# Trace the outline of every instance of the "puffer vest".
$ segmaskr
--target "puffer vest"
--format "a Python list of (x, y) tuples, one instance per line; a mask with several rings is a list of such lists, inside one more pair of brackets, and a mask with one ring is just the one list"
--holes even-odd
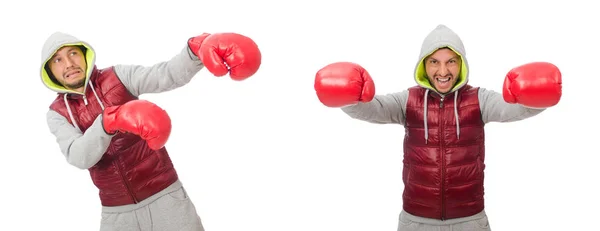
[[(110, 144), (103, 156), (94, 166), (88, 169), (94, 184), (99, 190), (99, 196), (103, 206), (117, 206), (137, 203), (149, 197), (167, 187), (179, 179), (166, 149), (164, 148), (155, 151), (149, 148), (146, 142), (137, 135), (125, 133), (117, 133), (112, 139)], [(121, 105), (137, 98), (129, 92), (116, 75), (112, 67), (99, 70), (95, 66), (87, 87), (85, 96), (70, 94), (66, 96), (60, 94), (49, 107), (68, 119), (70, 123), (79, 128), (82, 132), (86, 131), (103, 111), (103, 107)], [(71, 110), (74, 121), (72, 121), (69, 109)]]
[(478, 89), (466, 85), (459, 90), (444, 97), (421, 87), (413, 87), (409, 89), (409, 96), (406, 108), (406, 120), (404, 145), (403, 173), (402, 178), (404, 183), (403, 202), (403, 208), (406, 212), (418, 216), (442, 220), (470, 216), (482, 211), (484, 207), (484, 161), (485, 157), (484, 140), (484, 124), (482, 120), (478, 97)]

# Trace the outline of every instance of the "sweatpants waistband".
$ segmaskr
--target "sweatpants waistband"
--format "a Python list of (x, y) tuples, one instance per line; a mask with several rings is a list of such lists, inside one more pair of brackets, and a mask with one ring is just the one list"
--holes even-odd
[(143, 200), (136, 204), (132, 204), (119, 206), (102, 206), (102, 212), (107, 213), (120, 213), (132, 211), (144, 207), (163, 196), (179, 189), (183, 186), (180, 180), (178, 180), (166, 188), (151, 196)]
[(483, 210), (480, 212), (471, 216), (466, 217), (443, 220), (434, 219), (421, 217), (413, 215), (403, 210), (399, 216), (403, 216), (408, 219), (414, 222), (426, 224), (431, 225), (437, 225), (439, 226), (450, 225), (480, 219), (485, 217), (486, 215), (485, 211)]

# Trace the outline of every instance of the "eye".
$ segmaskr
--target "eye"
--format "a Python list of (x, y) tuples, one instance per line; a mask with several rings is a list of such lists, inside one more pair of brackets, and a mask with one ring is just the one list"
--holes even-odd
[(60, 58), (56, 58), (51, 62), (57, 63), (61, 61), (61, 59)]
[(437, 60), (431, 60), (429, 61), (432, 65), (433, 64), (437, 63)]

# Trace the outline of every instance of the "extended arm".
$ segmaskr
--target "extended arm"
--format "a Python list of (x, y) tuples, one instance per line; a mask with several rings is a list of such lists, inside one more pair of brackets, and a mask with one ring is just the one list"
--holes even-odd
[(243, 80), (255, 74), (258, 70), (261, 64), (262, 56), (257, 44), (250, 38), (237, 33), (221, 33), (211, 34), (205, 33), (189, 39), (184, 49), (177, 55), (172, 58), (168, 61), (158, 63), (149, 67), (138, 65), (119, 65), (115, 66), (115, 71), (125, 86), (133, 95), (138, 96), (145, 93), (158, 93), (168, 91), (183, 86), (191, 81), (191, 80), (201, 69), (205, 67), (216, 76), (222, 76), (229, 73), (232, 79), (237, 80)]
[(518, 66), (510, 70), (505, 78), (502, 94), (484, 89), (479, 89), (479, 98), (483, 121), (486, 123), (491, 122), (511, 122), (525, 119), (531, 117), (540, 113), (549, 107), (556, 105), (560, 100), (562, 93), (562, 76), (560, 70), (553, 64), (546, 62), (534, 62)]
[(532, 117), (540, 113), (546, 109), (542, 109), (528, 108), (522, 105), (518, 104), (510, 104), (505, 101), (501, 93), (490, 90), (484, 88), (480, 88), (478, 94), (482, 116), (482, 120), (486, 123), (493, 122), (512, 122), (522, 120), (527, 118)]
[(338, 107), (349, 116), (353, 118), (373, 123), (382, 124), (390, 123), (405, 124), (405, 117), (406, 103), (408, 99), (408, 90), (391, 94), (379, 95), (375, 95), (375, 84), (368, 71), (358, 64), (350, 62), (336, 62), (327, 65), (316, 72), (315, 83), (314, 87), (320, 102), (329, 107)]
[(344, 107), (342, 107), (342, 110), (351, 117), (357, 119), (373, 123), (381, 124), (394, 123), (403, 125), (405, 121), (405, 117), (406, 103), (408, 99), (408, 91), (406, 90), (401, 92), (383, 95), (376, 95), (371, 102), (360, 102), (356, 104)]
[(197, 56), (191, 52), (190, 48), (187, 45), (181, 52), (173, 57), (168, 61), (158, 63), (151, 66), (133, 65), (115, 65), (115, 72), (125, 86), (133, 95), (138, 96), (145, 93), (158, 93), (172, 90), (176, 88), (181, 87), (190, 82), (191, 80), (204, 66)]
[(69, 123), (67, 119), (51, 109), (47, 113), (47, 121), (50, 131), (54, 135), (59, 146), (68, 163), (80, 169), (87, 169), (95, 165), (100, 160), (107, 149), (113, 136), (106, 133), (102, 124), (102, 115), (98, 116), (90, 127), (83, 133)]

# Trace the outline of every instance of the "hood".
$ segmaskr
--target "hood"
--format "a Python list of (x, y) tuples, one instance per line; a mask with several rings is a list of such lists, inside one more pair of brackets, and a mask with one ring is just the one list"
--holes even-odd
[(425, 70), (424, 59), (440, 48), (447, 47), (451, 49), (460, 56), (462, 62), (461, 70), (459, 74), (458, 79), (455, 85), (448, 94), (452, 93), (468, 83), (469, 72), (468, 71), (468, 63), (466, 57), (466, 52), (461, 39), (456, 33), (446, 26), (442, 24), (440, 24), (427, 35), (423, 41), (417, 63), (414, 72), (414, 76), (416, 83), (420, 86), (428, 89), (437, 92), (433, 86), (430, 83)]
[[(95, 60), (96, 56), (95, 51), (89, 44), (71, 35), (60, 32), (56, 32), (50, 35), (44, 44), (42, 50), (42, 56), (40, 68), (40, 73), (43, 84), (51, 90), (60, 93), (64, 93), (63, 98), (66, 108), (72, 123), (78, 130), (82, 131), (76, 122), (67, 97), (70, 94), (74, 94), (83, 95), (83, 99), (86, 106), (88, 102), (84, 92), (90, 87), (102, 110), (104, 110), (104, 106), (97, 94), (93, 86), (89, 80), (95, 68)], [(86, 71), (85, 84), (83, 93), (78, 92), (67, 89), (61, 85), (52, 80), (51, 73), (47, 73), (45, 66), (48, 60), (52, 58), (56, 51), (65, 46), (72, 46), (70, 45), (85, 47)]]
[(47, 72), (45, 66), (48, 60), (54, 55), (56, 51), (65, 46), (73, 45), (78, 46), (82, 46), (86, 48), (85, 55), (87, 65), (86, 72), (86, 77), (85, 82), (84, 89), (87, 89), (89, 79), (93, 71), (95, 63), (95, 50), (87, 43), (71, 35), (64, 33), (60, 32), (56, 32), (51, 34), (43, 45), (40, 69), (40, 74), (43, 84), (51, 90), (60, 93), (68, 93), (83, 94), (81, 93), (66, 89), (66, 88), (59, 84), (54, 82), (51, 78), (51, 74)]
[[(423, 115), (424, 127), (424, 134), (425, 144), (428, 140), (428, 135), (427, 104), (429, 91), (433, 91), (439, 94), (443, 99), (446, 95), (454, 93), (454, 111), (456, 126), (456, 135), (458, 140), (460, 137), (460, 125), (457, 102), (458, 96), (458, 90), (467, 84), (469, 79), (468, 64), (466, 57), (466, 52), (461, 39), (456, 33), (446, 26), (442, 24), (440, 24), (427, 35), (423, 41), (418, 60), (414, 73), (414, 77), (417, 84), (422, 87), (427, 89), (424, 94), (424, 111)], [(444, 94), (439, 93), (430, 83), (425, 70), (424, 59), (439, 49), (439, 48), (448, 47), (461, 57), (462, 63), (461, 69), (456, 84), (448, 93)]]

